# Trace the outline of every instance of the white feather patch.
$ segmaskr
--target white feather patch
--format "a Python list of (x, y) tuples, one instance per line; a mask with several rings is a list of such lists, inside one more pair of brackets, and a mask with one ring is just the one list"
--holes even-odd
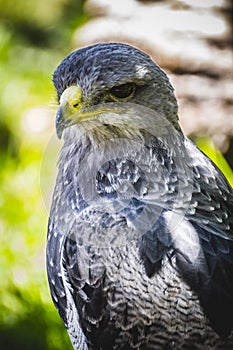
[(169, 211), (171, 212), (165, 212), (164, 216), (175, 247), (179, 251), (183, 254), (182, 255), (187, 257), (190, 262), (194, 264), (198, 259), (198, 261), (203, 260), (203, 253), (201, 249), (198, 233), (197, 232), (190, 222), (189, 222), (181, 215), (177, 213)]

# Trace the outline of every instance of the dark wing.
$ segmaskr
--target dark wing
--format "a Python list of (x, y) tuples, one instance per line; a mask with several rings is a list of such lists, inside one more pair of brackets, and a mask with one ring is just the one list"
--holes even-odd
[[(219, 169), (200, 151), (189, 141), (187, 141), (190, 153), (193, 160), (193, 191), (191, 203), (186, 215), (187, 220), (191, 223), (198, 235), (202, 252), (204, 256), (204, 261), (192, 264), (183, 256), (177, 256), (177, 264), (183, 277), (190, 286), (197, 292), (202, 306), (213, 327), (220, 335), (224, 337), (229, 335), (233, 327), (233, 192), (231, 187)], [(205, 264), (205, 273), (201, 264)]]
[(52, 298), (55, 305), (58, 310), (61, 317), (65, 326), (67, 327), (67, 317), (66, 313), (67, 303), (65, 290), (64, 285), (64, 279), (62, 275), (62, 259), (64, 243), (65, 236), (60, 234), (54, 227), (50, 219), (48, 227), (47, 248), (46, 252), (47, 268), (47, 272), (50, 289)]
[[(216, 332), (223, 337), (228, 336), (233, 328), (233, 195), (232, 188), (218, 168), (198, 149), (187, 138), (176, 142), (178, 147), (185, 148), (188, 154), (185, 158), (185, 167), (192, 171), (187, 174), (183, 171), (179, 172), (179, 166), (176, 161), (160, 150), (160, 154), (164, 159), (163, 163), (168, 171), (167, 184), (171, 199), (168, 198), (163, 210), (152, 228), (143, 234), (140, 246), (140, 253), (145, 266), (147, 275), (150, 276), (154, 274), (163, 261), (165, 254), (185, 281), (197, 294), (205, 314)], [(182, 200), (178, 211), (174, 204), (176, 195), (186, 196), (191, 193), (189, 204), (185, 200), (182, 214)], [(178, 218), (177, 225), (172, 225), (172, 221)], [(178, 148), (174, 147), (173, 152), (175, 157)], [(190, 181), (185, 180), (191, 174)], [(183, 182), (183, 188), (177, 182)]]
[(88, 350), (86, 338), (80, 325), (80, 320), (73, 297), (73, 287), (72, 287), (67, 274), (66, 263), (64, 259), (64, 247), (66, 239), (66, 236), (61, 234), (54, 226), (52, 222), (50, 221), (48, 229), (47, 252), (47, 271), (49, 284), (52, 297), (54, 303), (69, 334), (73, 346), (75, 350)]
[[(139, 249), (148, 276), (152, 276), (162, 264), (165, 254), (178, 270), (185, 281), (197, 294), (204, 311), (214, 330), (222, 337), (227, 337), (233, 328), (233, 190), (219, 169), (198, 149), (188, 139), (176, 138), (173, 149), (170, 153), (156, 141), (152, 148), (157, 154), (157, 160), (166, 170), (164, 180), (167, 185), (167, 197), (163, 209), (158, 216), (158, 200), (149, 207), (157, 219), (151, 229), (143, 234)], [(183, 212), (174, 205), (176, 196), (180, 198), (184, 205)], [(170, 225), (168, 219), (176, 220), (176, 210), (181, 218), (177, 227)], [(179, 150), (184, 148), (187, 152), (182, 161), (182, 154)], [(181, 162), (173, 160), (177, 155)], [(158, 181), (157, 173), (154, 181)], [(182, 162), (186, 163), (182, 169)], [(188, 177), (192, 176), (189, 182)], [(163, 198), (163, 192), (160, 197)]]

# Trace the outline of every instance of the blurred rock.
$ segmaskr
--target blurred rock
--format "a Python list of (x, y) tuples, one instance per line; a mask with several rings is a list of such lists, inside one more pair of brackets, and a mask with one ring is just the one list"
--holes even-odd
[[(152, 57), (169, 75), (177, 95), (180, 109), (179, 114), (182, 127), (186, 134), (195, 137), (199, 135), (209, 135), (222, 152), (226, 152), (231, 138), (233, 138), (233, 117), (232, 46), (232, 13), (231, 2), (227, 0), (182, 0), (178, 1), (172, 0), (162, 1), (110, 0), (87, 0), (86, 5), (86, 13), (90, 16), (90, 20), (80, 29), (75, 32), (73, 39), (73, 46), (78, 47), (104, 41), (120, 41), (134, 45), (149, 53)], [(233, 155), (230, 159), (233, 167)]]

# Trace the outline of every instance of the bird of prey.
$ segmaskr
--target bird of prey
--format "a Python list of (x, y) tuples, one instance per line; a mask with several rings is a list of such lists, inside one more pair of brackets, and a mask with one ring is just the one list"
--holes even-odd
[(54, 71), (53, 80), (57, 92), (59, 103), (56, 119), (57, 135), (63, 142), (58, 164), (58, 172), (48, 226), (47, 257), (47, 273), (52, 297), (70, 337), (74, 350), (145, 349), (233, 349), (233, 191), (223, 174), (183, 133), (179, 125), (177, 101), (167, 76), (147, 54), (131, 46), (120, 43), (102, 43), (79, 49), (67, 56)]

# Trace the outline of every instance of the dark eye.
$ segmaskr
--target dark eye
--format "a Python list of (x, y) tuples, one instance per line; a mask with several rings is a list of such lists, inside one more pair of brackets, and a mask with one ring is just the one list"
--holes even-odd
[(135, 85), (132, 83), (128, 83), (120, 85), (114, 87), (110, 90), (110, 94), (111, 96), (114, 100), (125, 99), (133, 95), (135, 91)]

